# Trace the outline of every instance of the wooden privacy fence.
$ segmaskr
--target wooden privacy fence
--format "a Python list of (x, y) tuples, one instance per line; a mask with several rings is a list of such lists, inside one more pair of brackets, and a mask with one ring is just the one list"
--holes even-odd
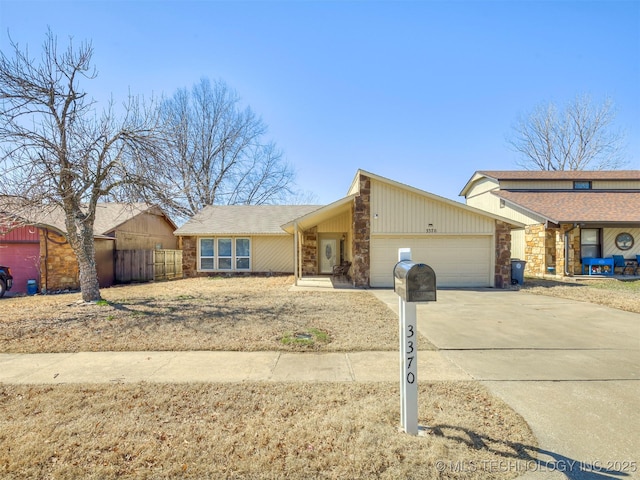
[(182, 278), (182, 250), (164, 250), (122, 250), (116, 251), (115, 274), (115, 281), (118, 283), (145, 282), (153, 280), (167, 280), (171, 279)]

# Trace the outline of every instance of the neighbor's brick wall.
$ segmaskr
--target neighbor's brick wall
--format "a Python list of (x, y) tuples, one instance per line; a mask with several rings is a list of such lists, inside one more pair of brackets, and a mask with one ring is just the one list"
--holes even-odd
[(73, 289), (79, 289), (79, 266), (75, 255), (65, 236), (59, 234), (54, 232), (42, 229), (40, 237), (40, 270), (41, 274), (40, 283), (40, 287), (43, 293), (60, 290)]
[(303, 241), (301, 251), (302, 270), (301, 275), (304, 276), (312, 276), (318, 274), (318, 238), (317, 227), (314, 227), (302, 233)]
[(495, 232), (496, 243), (495, 248), (495, 288), (507, 288), (510, 286), (511, 272), (511, 230), (510, 225), (501, 221), (496, 221)]
[(362, 287), (366, 287), (370, 286), (370, 243), (371, 193), (371, 178), (360, 174), (359, 179), (359, 195), (354, 198), (353, 215), (353, 260), (351, 271), (354, 286)]

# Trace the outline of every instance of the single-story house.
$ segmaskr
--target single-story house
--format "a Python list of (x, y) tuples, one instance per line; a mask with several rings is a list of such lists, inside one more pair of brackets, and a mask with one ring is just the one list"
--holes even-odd
[(333, 265), (351, 261), (349, 276), (355, 287), (393, 287), (393, 268), (397, 262), (398, 248), (411, 247), (414, 261), (426, 263), (435, 270), (439, 287), (503, 287), (511, 283), (510, 229), (525, 227), (522, 223), (471, 207), (359, 169), (344, 198), (325, 206), (309, 205), (207, 206), (174, 232), (179, 238), (183, 253), (183, 273), (185, 277), (227, 273), (287, 273), (299, 277), (332, 274)]
[[(459, 194), (465, 197), (467, 205), (523, 223), (526, 228), (512, 231), (512, 256), (526, 261), (525, 275), (540, 277), (547, 275), (569, 276), (589, 272), (590, 264), (594, 264), (593, 259), (608, 259), (615, 255), (620, 255), (630, 262), (636, 260), (636, 255), (640, 255), (640, 170), (620, 170), (616, 171), (476, 171)], [(610, 273), (610, 264), (596, 267), (598, 273)]]
[[(66, 238), (66, 230), (63, 212), (58, 209), (45, 209), (39, 210), (15, 208), (0, 214), (0, 264), (10, 266), (14, 279), (13, 293), (26, 293), (28, 280), (36, 280), (39, 290), (44, 292), (79, 288), (79, 270), (76, 258)], [(102, 203), (97, 206), (94, 234), (97, 267), (100, 286), (107, 287), (115, 284), (115, 255), (118, 250), (163, 249), (175, 249), (178, 241), (173, 234), (176, 226), (159, 207), (144, 204)]]

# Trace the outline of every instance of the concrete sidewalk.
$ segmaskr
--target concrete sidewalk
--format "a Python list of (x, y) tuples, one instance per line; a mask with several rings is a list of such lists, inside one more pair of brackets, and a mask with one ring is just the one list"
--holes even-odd
[[(115, 382), (232, 382), (255, 381), (292, 382), (374, 382), (399, 381), (399, 352), (304, 353), (256, 352), (223, 352), (193, 351), (189, 352), (94, 352), (49, 354), (0, 354), (0, 382), (18, 384), (110, 383)], [(439, 352), (424, 351), (418, 353), (418, 366), (421, 381), (457, 380), (471, 380), (470, 376)]]

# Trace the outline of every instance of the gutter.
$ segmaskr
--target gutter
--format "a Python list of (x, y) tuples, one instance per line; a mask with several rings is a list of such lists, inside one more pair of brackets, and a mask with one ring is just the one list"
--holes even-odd
[(294, 285), (297, 286), (298, 284), (298, 260), (299, 254), (298, 250), (299, 248), (298, 241), (299, 243), (298, 223), (297, 221), (294, 221), (294, 278)]

